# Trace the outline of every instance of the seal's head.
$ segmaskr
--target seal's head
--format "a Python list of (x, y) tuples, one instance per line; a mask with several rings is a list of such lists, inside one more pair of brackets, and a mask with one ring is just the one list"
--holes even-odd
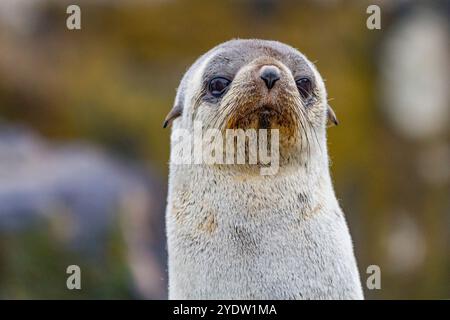
[[(254, 40), (232, 40), (215, 47), (197, 60), (184, 76), (179, 87), (173, 108), (167, 117), (164, 126), (174, 121), (174, 127), (190, 128), (194, 121), (201, 121), (205, 128), (215, 128), (220, 130), (233, 129), (279, 129), (281, 151), (291, 150), (285, 153), (309, 152), (314, 139), (318, 144), (321, 136), (324, 141), (327, 118), (330, 123), (338, 124), (336, 118), (327, 102), (325, 86), (323, 80), (313, 64), (302, 54), (290, 46), (276, 41)], [(309, 148), (302, 148), (306, 144)]]

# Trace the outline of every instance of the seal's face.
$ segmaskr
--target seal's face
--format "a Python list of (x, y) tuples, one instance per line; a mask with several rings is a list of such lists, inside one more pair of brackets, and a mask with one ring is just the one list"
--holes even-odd
[(275, 41), (253, 40), (232, 40), (216, 47), (201, 57), (187, 72), (180, 85), (174, 107), (167, 119), (165, 124), (182, 114), (185, 127), (194, 121), (201, 121), (208, 127), (222, 130), (229, 129), (279, 129), (281, 145), (288, 146), (301, 144), (302, 140), (310, 141), (325, 131), (327, 118), (336, 123), (334, 114), (327, 104), (325, 87), (322, 79), (312, 63), (303, 55), (292, 47)]
[[(208, 108), (206, 112), (210, 113), (214, 126), (218, 128), (233, 129), (237, 128), (246, 129), (250, 128), (259, 129), (280, 129), (282, 134), (294, 135), (300, 127), (302, 121), (315, 121), (311, 125), (321, 125), (320, 110), (311, 110), (321, 108), (320, 98), (324, 96), (323, 86), (317, 80), (313, 70), (305, 58), (292, 48), (277, 43), (267, 42), (245, 42), (237, 41), (218, 49), (212, 56), (206, 64), (202, 81), (203, 86), (199, 98), (201, 105)], [(306, 118), (306, 111), (307, 107), (309, 113), (314, 113), (311, 119)]]

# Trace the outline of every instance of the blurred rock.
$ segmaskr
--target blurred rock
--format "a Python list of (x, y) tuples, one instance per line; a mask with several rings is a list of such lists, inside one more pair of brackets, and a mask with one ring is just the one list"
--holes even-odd
[(450, 98), (448, 89), (450, 65), (448, 64), (449, 48), (448, 16), (443, 12), (424, 5), (414, 7), (393, 25), (386, 38), (379, 63), (381, 75), (379, 85), (383, 99), (382, 104), (383, 110), (397, 131), (407, 138), (425, 140), (445, 134), (450, 116), (449, 102)]
[(74, 143), (59, 145), (51, 144), (27, 129), (18, 127), (0, 126), (0, 232), (20, 232), (39, 224), (39, 229), (45, 224), (56, 241), (64, 243), (68, 249), (80, 251), (96, 256), (101, 255), (106, 245), (108, 232), (120, 221), (126, 244), (131, 271), (135, 279), (138, 297), (161, 298), (165, 296), (164, 268), (165, 256), (164, 222), (165, 186), (148, 172), (129, 165), (126, 166), (119, 161), (86, 144)]

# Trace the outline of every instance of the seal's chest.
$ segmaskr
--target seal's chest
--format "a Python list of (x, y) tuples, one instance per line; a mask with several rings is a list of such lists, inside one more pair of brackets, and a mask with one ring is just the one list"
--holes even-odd
[(237, 214), (231, 217), (219, 212), (206, 214), (201, 217), (197, 217), (196, 222), (182, 227), (177, 230), (178, 238), (183, 240), (179, 244), (206, 257), (211, 256), (218, 257), (218, 259), (231, 259), (236, 262), (242, 260), (244, 264), (249, 263), (254, 260), (264, 259), (268, 259), (276, 252), (280, 252), (284, 251), (289, 243), (297, 245), (303, 240), (302, 227), (295, 215), (283, 216), (275, 215), (263, 217), (259, 216), (246, 216)]

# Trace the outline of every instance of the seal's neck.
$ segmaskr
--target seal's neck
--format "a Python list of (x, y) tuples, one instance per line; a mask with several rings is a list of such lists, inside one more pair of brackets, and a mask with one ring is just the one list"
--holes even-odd
[(307, 166), (294, 165), (282, 166), (277, 174), (264, 176), (256, 174), (250, 174), (243, 167), (236, 170), (231, 167), (219, 167), (212, 165), (171, 165), (170, 182), (170, 192), (174, 199), (184, 198), (185, 203), (199, 203), (197, 199), (202, 199), (202, 206), (217, 209), (224, 212), (229, 212), (231, 207), (233, 212), (272, 212), (283, 207), (290, 209), (297, 210), (306, 214), (315, 210), (319, 204), (333, 206), (337, 205), (330, 177), (327, 158), (321, 158), (315, 155), (316, 161), (310, 161)]
[(280, 157), (280, 165), (278, 171), (272, 175), (260, 175), (260, 168), (256, 165), (242, 165), (236, 164), (228, 165), (206, 164), (176, 164), (177, 154), (176, 148), (172, 149), (170, 169), (169, 197), (177, 201), (182, 201), (183, 205), (191, 203), (200, 204), (199, 199), (203, 199), (200, 206), (204, 204), (209, 207), (226, 207), (232, 205), (236, 211), (245, 211), (258, 210), (258, 208), (275, 209), (278, 205), (292, 206), (302, 211), (312, 210), (320, 203), (324, 203), (324, 199), (331, 199), (331, 205), (337, 205), (330, 177), (325, 131), (319, 131), (307, 141), (303, 140), (303, 148), (300, 141), (296, 149)]

